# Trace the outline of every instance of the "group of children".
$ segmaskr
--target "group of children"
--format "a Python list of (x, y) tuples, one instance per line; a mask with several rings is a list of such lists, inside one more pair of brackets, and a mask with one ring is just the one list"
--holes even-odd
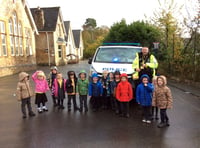
[[(172, 108), (172, 98), (170, 89), (166, 85), (166, 78), (163, 76), (159, 76), (153, 79), (153, 83), (150, 82), (148, 75), (142, 75), (141, 79), (141, 83), (134, 89), (130, 82), (129, 84), (127, 73), (120, 74), (119, 70), (114, 72), (103, 71), (102, 79), (98, 77), (97, 73), (94, 73), (93, 72), (90, 83), (87, 77), (86, 71), (83, 70), (79, 73), (77, 78), (74, 71), (67, 71), (68, 79), (63, 79), (62, 73), (58, 72), (57, 67), (53, 66), (47, 80), (43, 71), (37, 71), (31, 76), (35, 84), (35, 104), (37, 105), (38, 113), (44, 112), (48, 110), (45, 104), (48, 100), (45, 93), (50, 90), (53, 101), (53, 105), (59, 109), (64, 109), (64, 101), (66, 92), (68, 99), (67, 103), (68, 111), (71, 111), (72, 101), (74, 111), (88, 112), (88, 103), (87, 99), (89, 95), (89, 97), (93, 112), (103, 109), (111, 109), (115, 111), (115, 113), (123, 117), (130, 118), (129, 109), (129, 103), (132, 99), (136, 98), (136, 102), (142, 106), (143, 113), (143, 117), (142, 121), (147, 123), (151, 123), (151, 114), (150, 110), (158, 107), (160, 110), (161, 121), (158, 127), (162, 127), (169, 126), (169, 119), (166, 112), (168, 108)], [(35, 114), (32, 110), (31, 105), (31, 96), (33, 96), (32, 90), (30, 86), (29, 79), (29, 75), (23, 71), (19, 75), (19, 81), (17, 87), (18, 95), (18, 99), (21, 100), (21, 107), (23, 118), (27, 118), (25, 106), (27, 105), (29, 116), (35, 116)], [(76, 95), (79, 94), (80, 107), (78, 107), (76, 100)]]
[[(158, 125), (158, 128), (169, 126), (169, 119), (167, 115), (167, 109), (171, 109), (172, 107), (172, 97), (171, 90), (165, 85), (167, 84), (166, 77), (162, 75), (160, 76), (155, 76), (152, 81), (154, 82), (152, 83), (150, 83), (151, 81), (148, 75), (145, 74), (140, 77), (141, 83), (137, 86), (136, 91), (136, 102), (142, 106), (143, 113), (143, 117), (142, 122), (151, 123), (152, 114), (153, 116), (154, 114), (154, 109), (156, 109), (156, 114), (155, 119), (158, 119), (157, 115), (158, 113), (158, 107), (160, 110), (160, 115), (161, 121)], [(152, 108), (152, 113), (151, 111)]]

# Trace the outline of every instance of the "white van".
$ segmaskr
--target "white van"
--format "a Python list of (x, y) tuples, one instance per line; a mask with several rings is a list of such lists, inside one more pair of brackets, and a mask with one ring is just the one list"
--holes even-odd
[(97, 48), (93, 58), (91, 59), (89, 59), (88, 63), (91, 64), (90, 69), (89, 75), (91, 76), (91, 74), (95, 72), (96, 73), (101, 77), (104, 70), (106, 70), (110, 72), (114, 72), (117, 70), (121, 72), (119, 73), (125, 73), (127, 74), (129, 78), (131, 78), (134, 71), (132, 68), (132, 63), (136, 55), (136, 53), (141, 51), (142, 47), (138, 46), (133, 46), (130, 42), (127, 46), (127, 43), (121, 44), (113, 44), (104, 45)]

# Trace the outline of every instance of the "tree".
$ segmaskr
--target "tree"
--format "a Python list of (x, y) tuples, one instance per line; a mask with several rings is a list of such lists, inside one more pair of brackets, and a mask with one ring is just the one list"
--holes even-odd
[(159, 29), (161, 31), (162, 37), (160, 43), (160, 51), (164, 56), (165, 57), (164, 59), (168, 65), (168, 73), (172, 73), (172, 64), (176, 61), (181, 59), (180, 53), (181, 48), (180, 37), (180, 30), (177, 19), (176, 20), (173, 14), (174, 14), (178, 13), (181, 8), (182, 7), (179, 8), (175, 2), (174, 4), (174, 0), (169, 1), (165, 0), (163, 4), (163, 0), (162, 3), (158, 0), (160, 7), (158, 10), (154, 12), (154, 16), (151, 20), (151, 23), (156, 25)]
[(154, 41), (159, 41), (160, 35), (160, 33), (156, 27), (146, 22), (141, 21), (137, 21), (132, 23), (129, 25), (126, 24), (126, 20), (122, 18), (121, 22), (114, 23), (111, 27), (110, 31), (108, 35), (105, 39), (105, 42), (138, 42), (142, 44), (142, 46), (145, 46), (152, 47)]
[[(84, 58), (87, 58), (92, 57), (95, 52), (96, 48), (101, 45), (105, 37), (109, 31), (109, 28), (105, 26), (99, 27), (92, 27), (88, 25), (88, 29), (86, 26), (84, 29), (82, 33), (83, 37), (84, 49), (85, 47), (84, 54)], [(86, 23), (88, 20), (87, 18)], [(96, 25), (96, 20), (95, 23)]]
[(85, 24), (84, 22), (83, 29), (86, 30), (92, 30), (96, 28), (97, 24), (95, 19), (91, 18), (87, 18)]

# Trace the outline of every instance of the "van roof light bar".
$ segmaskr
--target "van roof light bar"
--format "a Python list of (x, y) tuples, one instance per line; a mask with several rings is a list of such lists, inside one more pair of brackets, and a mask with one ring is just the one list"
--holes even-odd
[(138, 43), (105, 43), (101, 44), (105, 46), (106, 45), (108, 46), (111, 45), (109, 46), (113, 45), (117, 46), (118, 45), (131, 46), (140, 46), (142, 44)]

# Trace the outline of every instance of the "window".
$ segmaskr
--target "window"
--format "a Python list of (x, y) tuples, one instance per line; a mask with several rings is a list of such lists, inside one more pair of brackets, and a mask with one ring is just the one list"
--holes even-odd
[(22, 57), (23, 53), (23, 39), (22, 26), (20, 21), (19, 23), (17, 16), (15, 12), (14, 12), (12, 17), (9, 20), (9, 29), (10, 41), (11, 55), (14, 56), (16, 55), (17, 56), (21, 55)]
[(0, 39), (1, 46), (0, 55), (7, 56), (6, 40), (6, 33), (5, 26), (5, 22), (1, 21), (0, 22), (0, 27), (1, 41)]
[(23, 42), (22, 29), (22, 28), (20, 21), (18, 25), (19, 39), (19, 53), (22, 57), (23, 55)]
[(59, 58), (62, 58), (62, 46), (60, 45), (58, 45), (58, 54)]
[(15, 55), (14, 44), (14, 34), (13, 27), (13, 23), (12, 19), (9, 19), (9, 27), (10, 37), (10, 41), (11, 55), (14, 56)]
[(134, 47), (136, 48), (130, 47), (102, 47), (104, 48), (99, 48), (95, 58), (95, 62), (110, 63), (126, 63), (131, 64), (133, 61), (135, 57), (136, 53), (141, 51), (141, 48), (139, 47)]
[(31, 36), (30, 32), (28, 28), (26, 28), (25, 31), (26, 45), (26, 55), (29, 56), (33, 54), (32, 51), (32, 46), (31, 48), (32, 43)]

